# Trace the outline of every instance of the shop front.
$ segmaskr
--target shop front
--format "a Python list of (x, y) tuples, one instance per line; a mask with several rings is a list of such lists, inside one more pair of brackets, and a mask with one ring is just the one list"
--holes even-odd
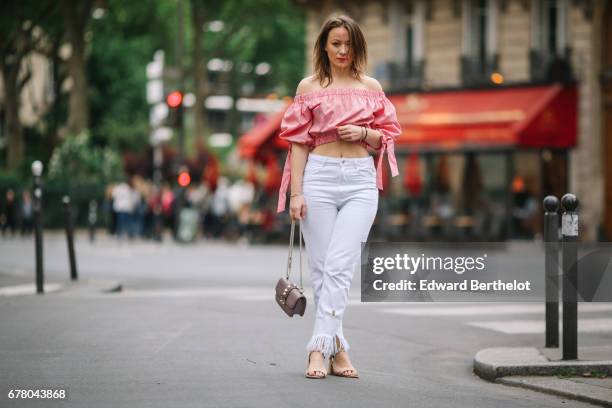
[(567, 192), (568, 174), (568, 150), (576, 145), (577, 125), (577, 91), (575, 86), (550, 85), (538, 86), (506, 87), (497, 89), (466, 90), (388, 95), (389, 99), (394, 103), (403, 132), (396, 144), (396, 155), (405, 168), (403, 182), (397, 182), (393, 195), (381, 209), (387, 213), (381, 227), (389, 230), (382, 234), (397, 239), (421, 239), (496, 240), (512, 238), (531, 238), (540, 232), (541, 199), (550, 193), (560, 196)]

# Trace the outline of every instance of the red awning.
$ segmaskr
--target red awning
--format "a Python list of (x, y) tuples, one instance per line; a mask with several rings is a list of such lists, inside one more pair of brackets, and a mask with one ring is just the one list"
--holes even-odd
[(418, 93), (388, 96), (395, 106), (403, 131), (396, 144), (400, 149), (403, 144), (414, 147), (447, 149), (451, 150), (475, 147), (504, 147), (567, 148), (576, 145), (577, 127), (577, 91), (575, 86), (550, 85), (552, 86), (515, 87), (481, 90), (468, 90), (449, 92)]
[(240, 157), (248, 159), (254, 159), (257, 154), (265, 143), (269, 140), (273, 142), (277, 138), (275, 137), (280, 128), (281, 122), (288, 105), (279, 112), (271, 114), (267, 121), (260, 125), (255, 127), (239, 138), (238, 145), (238, 150)]

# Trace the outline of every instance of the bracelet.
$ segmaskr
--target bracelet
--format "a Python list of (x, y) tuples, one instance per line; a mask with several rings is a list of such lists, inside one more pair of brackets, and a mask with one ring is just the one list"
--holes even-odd
[[(372, 146), (366, 139), (366, 144), (372, 148), (373, 149), (379, 149)], [(382, 133), (381, 133), (378, 139), (382, 144)], [(366, 129), (366, 135), (367, 133), (367, 127)], [(366, 137), (367, 139), (367, 136)]]
[(295, 197), (303, 194), (301, 193), (293, 193), (289, 196), (292, 197), (290, 198)]
[[(367, 138), (367, 128), (362, 126), (362, 133), (363, 135), (360, 140), (362, 142), (366, 140)], [(365, 129), (365, 133), (364, 135), (364, 131)]]

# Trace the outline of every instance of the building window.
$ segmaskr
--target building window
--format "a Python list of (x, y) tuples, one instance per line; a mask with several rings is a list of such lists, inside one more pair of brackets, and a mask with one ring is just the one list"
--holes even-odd
[(391, 60), (386, 63), (387, 73), (391, 88), (395, 90), (403, 90), (420, 88), (422, 83), (424, 62), (423, 57), (423, 36), (425, 16), (425, 0), (415, 0), (404, 2), (396, 0), (389, 6), (389, 19), (393, 36), (392, 53)]
[(405, 61), (408, 66), (412, 66), (415, 62), (414, 49), (415, 48), (413, 43), (414, 41), (414, 28), (411, 22), (406, 25), (405, 30), (405, 44), (406, 56)]
[(534, 0), (532, 4), (532, 50), (530, 55), (532, 80), (539, 82), (571, 81), (573, 76), (570, 64), (570, 50), (567, 43), (567, 20), (568, 0)]
[(479, 67), (483, 73), (486, 65), (486, 59), (487, 55), (486, 44), (487, 20), (487, 6), (488, 0), (475, 0), (472, 7), (471, 32), (469, 37), (471, 44), (469, 45), (472, 50), (472, 55), (478, 63)]
[(497, 8), (497, 0), (463, 0), (463, 26), (462, 49), (462, 77), (464, 85), (483, 85), (491, 83), (491, 76), (497, 69)]
[(545, 34), (543, 37), (545, 51), (553, 54), (557, 53), (557, 24), (559, 8), (556, 0), (543, 0), (543, 18), (542, 25)]
[(566, 17), (567, 5), (565, 0), (538, 0), (533, 3), (534, 23), (534, 48), (542, 52), (561, 55), (565, 51), (566, 43)]

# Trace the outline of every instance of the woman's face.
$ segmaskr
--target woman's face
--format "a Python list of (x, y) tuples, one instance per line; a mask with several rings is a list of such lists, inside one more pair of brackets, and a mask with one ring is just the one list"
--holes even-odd
[(352, 57), (350, 39), (348, 30), (343, 27), (336, 27), (329, 31), (327, 42), (325, 49), (331, 65), (337, 68), (343, 69), (350, 66)]

